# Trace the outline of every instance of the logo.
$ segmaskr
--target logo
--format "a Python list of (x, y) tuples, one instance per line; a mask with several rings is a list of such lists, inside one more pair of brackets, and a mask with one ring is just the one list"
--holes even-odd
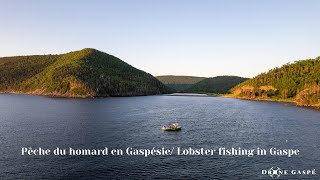
[(278, 166), (277, 169), (274, 169), (272, 166), (272, 169), (271, 167), (269, 171), (271, 171), (270, 175), (272, 178), (277, 177), (275, 178), (279, 178), (282, 173), (280, 168)]
[(266, 174), (270, 176), (272, 178), (278, 178), (285, 172), (287, 171), (280, 170), (282, 169), (278, 167), (276, 168), (272, 167), (268, 170), (262, 170), (262, 174)]
[(293, 175), (297, 176), (304, 175), (316, 175), (315, 169), (294, 169), (290, 170), (286, 169), (282, 169), (278, 167), (271, 167), (270, 169), (264, 170), (261, 171), (262, 175), (268, 175), (272, 178), (276, 179), (280, 177), (281, 176)]

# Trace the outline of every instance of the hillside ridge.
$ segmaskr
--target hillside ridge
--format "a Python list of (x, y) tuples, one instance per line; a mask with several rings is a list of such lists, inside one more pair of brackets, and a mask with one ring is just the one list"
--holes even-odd
[(297, 61), (293, 63), (288, 63), (284, 65), (279, 68), (275, 68), (268, 71), (269, 72), (262, 73), (257, 76), (242, 83), (232, 89), (232, 96), (235, 97), (249, 99), (260, 100), (270, 100), (291, 101), (295, 102), (298, 106), (311, 106), (320, 107), (320, 57), (313, 59), (309, 59)]
[(225, 75), (223, 76), (219, 76), (208, 78), (206, 78), (190, 87), (191, 88), (186, 89), (186, 92), (195, 93), (208, 93), (221, 94), (225, 94), (230, 93), (229, 90), (233, 87), (245, 81), (246, 80), (248, 80), (248, 78), (238, 77), (240, 76), (234, 76), (230, 75), (230, 76)]
[(74, 97), (128, 96), (147, 95), (169, 93), (173, 91), (164, 85), (150, 74), (147, 73), (132, 66), (116, 57), (92, 48), (86, 48), (81, 50), (58, 55), (49, 55), (17, 56), (0, 58), (0, 75), (1, 79), (0, 86), (0, 92), (5, 93), (17, 93), (55, 96)]

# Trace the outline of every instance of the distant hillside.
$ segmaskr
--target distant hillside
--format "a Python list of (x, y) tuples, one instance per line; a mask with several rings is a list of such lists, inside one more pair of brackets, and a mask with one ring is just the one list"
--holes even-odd
[(216, 76), (218, 77), (207, 78), (195, 84), (189, 88), (185, 90), (186, 92), (199, 93), (210, 93), (223, 94), (228, 93), (231, 88), (243, 82), (249, 78), (245, 78), (236, 76)]
[(179, 92), (183, 92), (185, 90), (189, 88), (194, 84), (206, 78), (202, 77), (188, 76), (181, 76), (167, 75), (165, 76), (157, 76), (156, 78), (164, 84), (173, 89), (174, 89)]
[(155, 77), (163, 83), (166, 84), (194, 84), (206, 78), (204, 77), (188, 76), (178, 76), (170, 75), (167, 75), (163, 76), (157, 76)]
[(233, 95), (237, 97), (252, 99), (260, 99), (291, 100), (295, 101), (298, 105), (305, 106), (320, 106), (320, 57), (317, 58), (299, 61), (291, 64), (286, 64), (279, 68), (275, 68), (266, 73), (262, 73), (254, 78), (244, 82), (232, 89)]
[(172, 91), (151, 75), (137, 69), (117, 58), (113, 56), (94, 49), (87, 48), (82, 50), (59, 55), (27, 56), (8, 57), (0, 58), (0, 92), (5, 93), (21, 93), (45, 95), (73, 97), (86, 97), (109, 96), (123, 96), (146, 95), (169, 93)]

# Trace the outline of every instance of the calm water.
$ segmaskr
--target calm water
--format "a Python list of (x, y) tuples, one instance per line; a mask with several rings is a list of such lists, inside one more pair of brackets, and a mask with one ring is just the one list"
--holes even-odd
[[(283, 169), (316, 169), (317, 174), (320, 174), (320, 111), (304, 108), (300, 108), (283, 103), (250, 101), (222, 98), (202, 97), (164, 96), (132, 97), (91, 99), (76, 99), (54, 98), (19, 95), (9, 95), (1, 94), (0, 99), (0, 179), (12, 179), (75, 178), (85, 178), (126, 179), (130, 178), (137, 179), (187, 179), (191, 178), (220, 179), (272, 179), (267, 175), (261, 175), (261, 170), (276, 167)], [(263, 148), (267, 149), (272, 147), (283, 148), (296, 148), (301, 151), (300, 155), (292, 158), (275, 156), (255, 156), (251, 157), (243, 156), (153, 156), (149, 157), (133, 156), (21, 156), (21, 147), (40, 147), (48, 149), (72, 147), (76, 149), (85, 148), (120, 148), (124, 149), (128, 147), (143, 148), (161, 147), (170, 148), (178, 146), (182, 148), (216, 148), (220, 147)], [(180, 132), (163, 132), (160, 128), (164, 125), (173, 122), (176, 117), (184, 129)], [(320, 179), (319, 175), (314, 176), (280, 176), (285, 179)]]

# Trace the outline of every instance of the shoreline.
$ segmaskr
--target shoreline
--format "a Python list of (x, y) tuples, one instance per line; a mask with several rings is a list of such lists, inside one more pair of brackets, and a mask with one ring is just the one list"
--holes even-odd
[(0, 92), (0, 94), (6, 94), (11, 95), (9, 94), (18, 95), (23, 95), (36, 96), (54, 98), (59, 98), (80, 99), (94, 99), (99, 98), (120, 97), (129, 97), (150, 96), (158, 95), (173, 96), (179, 96), (200, 97), (215, 97), (230, 98), (243, 100), (258, 101), (259, 101), (280, 102), (293, 104), (294, 105), (298, 107), (307, 107), (315, 109), (320, 110), (320, 106), (318, 105), (303, 105), (299, 104), (293, 99), (285, 99), (255, 98), (240, 97), (230, 94), (187, 94), (189, 93), (184, 94), (182, 93), (177, 95), (176, 93), (166, 94), (160, 94), (140, 95), (126, 95), (120, 96), (122, 95), (114, 96), (70, 96), (58, 94), (51, 93), (49, 94), (44, 94), (31, 92), (18, 92), (14, 91), (12, 92)]
[(170, 95), (168, 94), (158, 94), (140, 95), (123, 95), (105, 96), (81, 96), (77, 95), (73, 96), (64, 95), (51, 93), (42, 93), (24, 92), (19, 92), (13, 91), (15, 92), (0, 92), (0, 94), (16, 95), (20, 95), (37, 96), (41, 97), (58, 98), (75, 99), (94, 99), (101, 98), (118, 97), (133, 97), (146, 96), (163, 95)]
[(194, 93), (174, 93), (170, 94), (165, 94), (163, 95), (172, 96), (189, 96), (204, 97), (208, 97), (210, 96), (206, 94)]
[(261, 101), (265, 101), (278, 102), (282, 102), (295, 103), (296, 105), (296, 101), (292, 99), (278, 99), (262, 98), (254, 98), (240, 97), (226, 94), (221, 97), (229, 98), (232, 98), (246, 100)]
[(92, 96), (70, 96), (59, 94), (49, 93), (45, 93), (29, 92), (23, 92), (15, 91), (11, 91), (9, 92), (0, 92), (0, 94), (6, 94), (21, 95), (38, 96), (46, 97), (61, 98), (67, 98), (76, 99), (79, 98), (77, 99), (95, 98)]
[(220, 97), (228, 98), (231, 98), (245, 100), (257, 101), (261, 101), (278, 102), (289, 103), (293, 104), (298, 107), (306, 107), (313, 108), (319, 110), (320, 108), (320, 106), (316, 105), (303, 105), (299, 104), (293, 99), (272, 99), (268, 98), (270, 99), (264, 98), (253, 98), (239, 97), (231, 95), (226, 94)]

